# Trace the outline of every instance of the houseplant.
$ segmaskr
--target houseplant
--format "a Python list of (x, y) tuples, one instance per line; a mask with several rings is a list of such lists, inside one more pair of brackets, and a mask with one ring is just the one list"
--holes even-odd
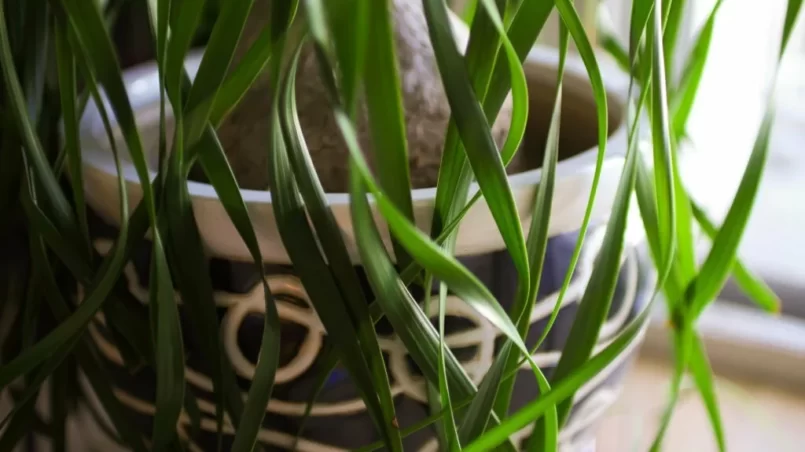
[[(376, 139), (389, 139), (389, 152), (376, 154), (379, 185), (363, 162), (352, 120), (360, 91), (375, 89), (394, 105), (394, 68), (368, 56), (389, 56), (388, 4), (379, 2), (317, 2), (273, 4), (264, 44), (274, 92), (270, 129), (272, 209), (284, 246), (335, 346), (330, 355), (347, 369), (386, 448), (402, 448), (388, 379), (371, 317), (384, 314), (432, 385), (443, 409), (435, 415), (446, 447), (482, 450), (508, 444), (507, 437), (531, 423), (536, 426), (528, 447), (555, 450), (559, 423), (566, 420), (572, 394), (615, 359), (639, 334), (655, 296), (603, 350), (590, 357), (617, 280), (631, 191), (637, 193), (649, 246), (670, 311), (677, 345), (677, 376), (690, 369), (709, 405), (715, 407), (706, 359), (695, 337), (695, 320), (735, 265), (735, 251), (761, 175), (772, 114), (770, 108), (732, 210), (714, 238), (713, 250), (700, 268), (693, 263), (690, 204), (676, 170), (677, 147), (706, 54), (707, 30), (671, 100), (667, 96), (663, 51), (672, 51), (683, 1), (652, 8), (653, 2), (634, 2), (630, 49), (616, 53), (633, 76), (626, 133), (628, 149), (602, 246), (558, 365), (549, 382), (535, 365), (532, 377), (543, 393), (514, 414), (489, 415), (504, 403), (493, 397), (519, 363), (515, 351), (524, 349), (519, 314), (534, 303), (543, 255), (547, 244), (552, 183), (539, 184), (528, 242), (523, 236), (513, 190), (483, 114), (493, 116), (512, 86), (512, 123), (503, 157), (517, 149), (526, 119), (522, 60), (539, 31), (528, 12), (551, 10), (540, 2), (482, 2), (474, 16), (466, 58), (457, 51), (444, 5), (438, 0), (423, 1), (430, 35), (454, 117), (440, 168), (432, 235), (445, 234), (437, 243), (415, 229), (405, 171), (405, 147), (388, 138), (401, 135), (400, 109), (391, 108), (391, 117), (378, 116)], [(100, 9), (93, 2), (3, 2), (0, 36), (5, 86), (2, 102), (4, 130), (3, 170), (14, 177), (4, 178), (4, 208), (12, 214), (4, 240), (27, 240), (31, 273), (10, 263), (3, 306), (22, 319), (4, 349), (0, 388), (22, 377), (3, 437), (4, 444), (13, 444), (35, 425), (63, 445), (71, 366), (77, 363), (120, 438), (135, 450), (146, 446), (114, 392), (87, 328), (101, 309), (127, 366), (154, 368), (156, 407), (149, 446), (158, 449), (181, 447), (175, 424), (184, 409), (192, 419), (199, 404), (185, 388), (185, 345), (173, 285), (178, 287), (211, 372), (218, 429), (226, 412), (237, 426), (231, 448), (249, 451), (255, 443), (277, 373), (281, 326), (269, 283), (263, 284), (266, 315), (260, 355), (247, 399), (241, 400), (218, 340), (213, 293), (202, 239), (200, 213), (184, 181), (197, 160), (260, 274), (264, 274), (260, 223), (253, 222), (209, 122), (217, 111), (229, 111), (249, 85), (240, 78), (227, 78), (228, 65), (251, 2), (235, 1), (223, 5), (192, 84), (184, 78), (183, 66), (202, 3), (153, 2), (153, 26), (161, 92), (153, 186), (132, 107)], [(359, 287), (337, 223), (315, 186), (315, 172), (305, 162), (292, 101), (296, 45), (306, 36), (314, 45), (323, 72), (334, 117), (350, 153), (350, 217), (360, 261), (378, 304), (368, 308), (364, 287)], [(99, 97), (102, 86), (123, 140), (110, 146), (113, 155), (126, 148), (140, 182), (143, 201), (129, 215), (127, 173), (115, 156), (120, 223), (114, 244), (102, 259), (91, 246), (82, 176), (78, 112), (87, 97)], [(451, 255), (457, 247), (449, 233), (464, 206), (471, 168), (519, 277), (512, 314), (504, 312), (493, 295)], [(446, 296), (435, 297), (440, 327), (433, 328), (412, 297), (415, 287), (430, 287), (435, 276), (509, 339), (473, 398), (455, 358), (443, 348)], [(140, 318), (118, 280), (127, 259), (150, 228), (151, 250), (148, 284), (148, 313)], [(600, 125), (606, 125), (608, 103), (596, 58), (570, 1), (555, 3), (590, 75)], [(653, 177), (639, 157), (633, 126), (647, 100), (654, 158)], [(50, 423), (37, 419), (31, 405), (42, 382), (53, 374)], [(387, 252), (366, 199), (367, 190), (395, 240)], [(557, 170), (555, 136), (550, 133), (540, 180), (549, 181)], [(166, 140), (164, 104), (174, 105), (175, 134), (170, 144)], [(791, 1), (783, 30), (783, 49), (801, 2)], [(600, 126), (598, 168), (602, 168), (608, 128)], [(63, 117), (64, 153), (56, 141), (58, 117)], [(238, 67), (261, 66), (258, 51)], [(742, 280), (756, 290), (761, 284), (743, 271)], [(83, 287), (76, 302), (67, 296), (78, 283)], [(717, 409), (711, 410), (715, 433), (720, 439)], [(77, 73), (87, 94), (75, 96)], [(55, 59), (39, 43), (50, 42), (52, 37)], [(54, 65), (56, 84), (44, 77)], [(550, 122), (558, 132), (559, 114), (553, 113)], [(71, 177), (59, 186), (65, 165)], [(98, 108), (102, 130), (106, 108)], [(23, 39), (28, 30), (40, 39)], [(586, 221), (578, 237), (586, 238)], [(54, 319), (39, 326), (39, 317)]]

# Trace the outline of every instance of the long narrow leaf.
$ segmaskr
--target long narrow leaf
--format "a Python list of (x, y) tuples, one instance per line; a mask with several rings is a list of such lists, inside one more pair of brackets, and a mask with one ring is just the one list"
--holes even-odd
[[(598, 339), (600, 329), (608, 314), (618, 276), (631, 195), (635, 181), (635, 171), (638, 152), (636, 146), (637, 140), (631, 140), (620, 181), (614, 198), (612, 212), (608, 222), (602, 248), (596, 258), (593, 271), (582, 298), (560, 359), (552, 376), (553, 387), (570, 377), (579, 368), (594, 361), (591, 357), (593, 348)], [(557, 407), (560, 425), (566, 420), (573, 401), (569, 398)]]
[[(394, 36), (388, 8), (389, 0), (370, 2), (370, 21), (372, 40), (370, 38), (367, 53), (374, 63), (366, 66), (367, 73), (364, 79), (366, 105), (372, 134), (372, 146), (380, 183), (384, 190), (397, 207), (409, 220), (413, 220), (413, 212), (404, 111), (400, 91), (400, 83), (394, 45)], [(398, 265), (405, 268), (411, 260), (402, 248), (395, 242), (395, 253)]]
[(2, 70), (6, 93), (5, 99), (8, 104), (9, 110), (18, 126), (19, 131), (18, 135), (22, 141), (25, 152), (43, 186), (45, 199), (54, 208), (55, 222), (65, 234), (72, 239), (77, 240), (79, 236), (76, 222), (69, 203), (62, 192), (50, 166), (27, 111), (27, 107), (12, 56), (8, 36), (4, 1), (0, 6), (0, 64)]
[(652, 306), (656, 298), (652, 298), (643, 309), (615, 338), (610, 344), (571, 373), (562, 381), (552, 386), (551, 390), (525, 405), (523, 408), (505, 420), (498, 426), (492, 428), (463, 450), (471, 452), (478, 452), (492, 450), (516, 432), (533, 422), (558, 403), (569, 398), (582, 385), (606, 367), (635, 340), (639, 337), (650, 315)]
[(727, 451), (722, 420), (718, 403), (716, 396), (716, 391), (713, 380), (713, 372), (708, 359), (701, 339), (697, 335), (693, 347), (689, 365), (692, 376), (704, 403), (706, 410), (708, 414), (716, 441), (720, 452)]
[[(781, 312), (781, 300), (765, 282), (760, 278), (755, 276), (737, 257), (732, 271), (732, 275), (739, 288), (756, 304), (765, 311), (774, 314)], [(695, 204), (691, 204), (693, 215), (705, 234), (712, 240), (718, 235), (718, 229), (714, 224), (707, 216), (703, 209)]]
[[(372, 395), (372, 403), (376, 394), (379, 401), (381, 410), (370, 413), (381, 427), (392, 448), (399, 451), (402, 447), (398, 430), (392, 426), (395, 415), (394, 405), (384, 360), (360, 283), (341, 235), (340, 229), (331, 211), (327, 205), (324, 191), (317, 176), (311, 159), (304, 141), (295, 100), (295, 83), (299, 54), (301, 47), (301, 41), (286, 75), (280, 99), (281, 111), (282, 131), (297, 185), (303, 197), (321, 243), (327, 261), (343, 295), (345, 306), (355, 325), (361, 347), (375, 384), (373, 388), (366, 388), (367, 392)], [(368, 404), (370, 411), (379, 408), (375, 403)]]

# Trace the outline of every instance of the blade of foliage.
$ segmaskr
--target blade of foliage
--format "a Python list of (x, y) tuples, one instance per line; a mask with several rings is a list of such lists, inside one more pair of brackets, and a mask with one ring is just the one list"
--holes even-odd
[(572, 372), (566, 378), (552, 386), (552, 389), (534, 400), (528, 403), (521, 409), (503, 421), (496, 427), (489, 429), (486, 433), (463, 450), (471, 452), (492, 450), (516, 432), (533, 422), (558, 403), (572, 396), (579, 387), (603, 370), (640, 335), (650, 315), (652, 306), (656, 298), (652, 298), (638, 315), (617, 335), (609, 345)]
[[(557, 68), (556, 91), (542, 165), (542, 173), (532, 213), (532, 220), (527, 242), (528, 256), (530, 267), (529, 285), (526, 289), (518, 288), (518, 290), (526, 290), (527, 303), (521, 311), (513, 313), (517, 321), (518, 330), (522, 337), (527, 337), (531, 322), (531, 313), (537, 296), (544, 263), (555, 181), (555, 171), (558, 159), (560, 125), (562, 98), (562, 83), (568, 44), (568, 32), (564, 25), (560, 23), (559, 40), (559, 63)], [(495, 411), (501, 416), (508, 412), (509, 404), (513, 392), (514, 380), (499, 384), (497, 391)], [(562, 305), (557, 303), (534, 349), (537, 349), (547, 336)], [(508, 356), (504, 371), (507, 372), (520, 365), (517, 355)], [(556, 424), (555, 411), (550, 411), (548, 422)], [(555, 431), (543, 437), (547, 440), (555, 437)], [(545, 428), (544, 424), (540, 422), (539, 428)], [(543, 436), (536, 432), (533, 436)], [(536, 439), (532, 444), (537, 444)]]
[(89, 247), (89, 230), (87, 220), (87, 213), (84, 195), (82, 163), (80, 141), (78, 134), (78, 112), (76, 104), (76, 72), (74, 58), (70, 49), (64, 23), (60, 20), (54, 20), (55, 53), (57, 63), (62, 119), (64, 126), (64, 143), (69, 167), (73, 201), (75, 205), (77, 219), (81, 235), (85, 242)]
[[(166, 44), (164, 66), (164, 71), (167, 83), (175, 87), (175, 91), (178, 92), (184, 71), (184, 61), (198, 27), (206, 2), (205, 0), (188, 1), (178, 0), (172, 0), (171, 7), (171, 15), (175, 16), (170, 28), (170, 38)], [(163, 0), (156, 0), (161, 4), (167, 3)], [(174, 111), (180, 110), (174, 107)]]
[[(358, 0), (332, 0), (327, 2), (326, 13), (335, 56), (339, 64), (332, 68), (339, 72), (339, 88), (341, 95), (341, 99), (347, 112), (353, 117), (357, 104), (358, 95), (363, 79), (368, 44), (369, 20), (370, 9), (369, 2)], [(375, 8), (386, 9), (387, 5), (375, 2)], [(385, 39), (383, 35), (378, 39)], [(372, 19), (380, 19), (376, 16)]]
[(661, 245), (660, 261), (665, 264), (660, 268), (669, 268), (676, 252), (677, 242), (676, 197), (674, 167), (674, 154), (672, 150), (668, 122), (666, 80), (662, 42), (662, 12), (660, 0), (656, 0), (653, 10), (653, 18), (650, 29), (646, 31), (648, 44), (651, 50), (652, 69), (651, 74), (651, 117), (655, 187), (659, 241)]
[(717, 0), (706, 21), (698, 33), (693, 46), (687, 58), (679, 84), (675, 91), (671, 104), (672, 126), (674, 136), (680, 139), (685, 132), (688, 119), (696, 96), (708, 55), (717, 13), (724, 0)]
[(221, 439), (225, 409), (234, 427), (239, 425), (243, 407), (242, 397), (231, 363), (222, 352), (217, 311), (210, 279), (210, 269), (193, 211), (191, 200), (187, 190), (184, 157), (184, 115), (182, 110), (181, 93), (182, 81), (188, 86), (182, 63), (197, 25), (201, 8), (181, 8), (176, 19), (176, 25), (171, 28), (171, 39), (168, 45), (164, 73), (169, 81), (167, 91), (171, 97), (175, 121), (174, 147), (166, 180), (167, 188), (165, 197), (166, 205), (163, 214), (166, 219), (167, 231), (169, 239), (174, 280), (191, 317), (191, 330), (208, 359), (213, 390), (216, 395), (216, 424), (219, 443)]
[(643, 35), (649, 23), (650, 15), (653, 10), (655, 2), (652, 0), (634, 0), (632, 4), (630, 23), (629, 46), (629, 58), (633, 66), (637, 60)]
[(754, 203), (767, 157), (769, 138), (774, 115), (773, 105), (770, 100), (770, 106), (765, 114), (754, 146), (737, 192), (723, 224), (718, 234), (713, 240), (713, 245), (704, 262), (698, 275), (693, 283), (690, 303), (691, 315), (697, 316), (704, 308), (717, 294), (727, 277), (733, 265), (737, 252), (737, 248), (745, 228)]
[(720, 452), (727, 450), (722, 421), (718, 402), (716, 396), (716, 392), (713, 380), (713, 373), (707, 355), (700, 337), (696, 335), (693, 345), (689, 366), (690, 370), (703, 401), (708, 414), (715, 438)]
[[(123, 413), (119, 400), (114, 396), (111, 387), (112, 383), (108, 376), (104, 374), (99, 359), (93, 350), (90, 336), (77, 333), (71, 338), (64, 341), (50, 357), (39, 369), (37, 379), (40, 385), (52, 371), (48, 366), (54, 367), (65, 359), (72, 351), (97, 395), (114, 426), (130, 447), (137, 451), (145, 450), (141, 435), (134, 428), (127, 414)], [(70, 317), (70, 310), (54, 277), (53, 272), (47, 257), (43, 241), (35, 235), (31, 240), (32, 246), (32, 257), (41, 271), (43, 276), (41, 285), (54, 317), (58, 322), (63, 322)], [(29, 208), (36, 208), (33, 203), (23, 202)]]
[[(607, 98), (600, 69), (591, 44), (584, 30), (583, 25), (573, 4), (567, 0), (556, 0), (556, 7), (565, 26), (574, 42), (587, 71), (595, 100), (596, 108), (598, 132), (598, 150), (591, 188), (583, 220), (578, 232), (579, 236), (573, 251), (563, 283), (559, 291), (556, 304), (561, 305), (575, 270), (589, 225), (600, 179), (606, 148), (608, 132), (608, 121)], [(567, 409), (569, 405), (565, 403), (565, 408), (557, 410), (561, 426), (567, 413), (561, 411)], [(584, 354), (580, 353), (579, 358)]]
[(203, 103), (204, 100), (210, 98), (214, 100), (225, 77), (234, 55), (234, 51), (242, 33), (246, 21), (253, 4), (253, 0), (233, 0), (221, 3), (221, 8), (209, 39), (206, 45), (204, 54), (190, 92), (187, 97), (186, 110), (191, 113), (187, 119), (187, 142), (192, 144), (203, 131), (212, 107), (212, 103)]
[[(531, 357), (515, 326), (495, 298), (484, 285), (453, 257), (448, 254), (406, 219), (402, 215), (379, 188), (372, 177), (361, 151), (353, 128), (349, 120), (342, 111), (336, 110), (335, 117), (352, 159), (352, 170), (357, 171), (376, 201), (378, 209), (387, 221), (391, 230), (400, 242), (423, 267), (448, 285), (457, 296), (472, 307), (511, 340), (522, 353)], [(355, 203), (360, 192), (352, 193), (352, 202)], [(363, 184), (352, 184), (358, 186)]]
[[(366, 192), (361, 178), (356, 169), (351, 171), (351, 208), (357, 243), (367, 276), (379, 303), (397, 334), (406, 346), (408, 352), (428, 380), (438, 385), (439, 340), (437, 332), (400, 280), (381, 241), (366, 199)], [(451, 394), (463, 399), (475, 395), (476, 389), (451, 351), (445, 349), (445, 366)], [(440, 414), (436, 419), (442, 419)], [(515, 450), (512, 445), (509, 450)]]
[[(484, 114), (477, 99), (462, 57), (454, 41), (445, 5), (440, 0), (424, 0), (423, 4), (436, 60), (440, 69), (446, 94), (451, 107), (452, 117), (462, 139), (469, 162), (519, 274), (524, 279), (528, 274), (528, 264), (525, 242), (517, 210), (502, 161)], [(514, 111), (506, 146), (518, 147), (522, 139), (527, 118), (527, 90), (523, 70), (512, 44), (506, 37), (502, 22), (495, 7), (490, 0), (484, 0), (483, 5), (494, 26), (502, 37), (512, 75), (512, 94)]]
[(18, 136), (23, 145), (26, 155), (37, 174), (44, 191), (42, 195), (47, 202), (53, 209), (54, 220), (61, 230), (70, 238), (77, 242), (79, 236), (76, 221), (71, 208), (60, 187), (52, 171), (46, 154), (42, 147), (31, 119), (28, 114), (26, 103), (11, 52), (6, 21), (5, 2), (1, 2), (0, 7), (0, 64), (2, 70), (6, 93), (5, 100), (8, 111), (18, 126)]
[[(545, 413), (544, 417), (537, 418), (526, 446), (527, 452), (553, 451), (557, 451), (558, 445), (559, 425), (555, 405), (548, 408)], [(551, 388), (547, 379), (542, 373), (538, 373), (538, 383), (540, 394), (545, 394), (549, 392)]]
[(297, 186), (304, 200), (333, 276), (343, 295), (343, 301), (355, 327), (361, 349), (365, 358), (375, 386), (367, 389), (367, 394), (372, 394), (372, 403), (369, 408), (376, 408), (375, 397), (377, 397), (381, 410), (371, 413), (379, 424), (395, 450), (401, 450), (402, 446), (398, 430), (392, 426), (395, 415), (394, 404), (384, 360), (365, 298), (337, 223), (327, 204), (324, 191), (317, 176), (304, 139), (298, 117), (295, 96), (295, 83), (299, 54), (303, 40), (300, 41), (286, 75), (279, 103), (282, 125), (281, 129)]
[(104, 87), (117, 121), (121, 128), (132, 160), (137, 171), (143, 191), (143, 202), (146, 206), (153, 239), (149, 307), (155, 313), (152, 333), (155, 339), (155, 368), (157, 376), (156, 417), (152, 440), (157, 448), (165, 447), (175, 440), (175, 427), (182, 409), (184, 392), (184, 357), (178, 313), (173, 297), (173, 287), (157, 222), (156, 204), (149, 177), (143, 149), (113, 46), (100, 13), (95, 6), (64, 1), (64, 5), (85, 58), (100, 83)]
[(781, 59), (787, 47), (796, 23), (798, 19), (803, 2), (803, 0), (788, 0), (787, 3), (786, 14), (781, 36), (780, 49), (777, 59)]
[(273, 142), (272, 183), (273, 204), (280, 234), (311, 301), (323, 322), (330, 338), (337, 342), (336, 348), (345, 364), (356, 381), (356, 385), (366, 402), (374, 405), (372, 411), (381, 412), (376, 393), (370, 392), (374, 384), (366, 357), (362, 354), (355, 325), (344, 308), (344, 302), (336, 282), (318, 250), (313, 233), (307, 221), (307, 217), (297, 193), (292, 171), (280, 132), (280, 126), (276, 119), (274, 126), (276, 130)]
[[(598, 339), (600, 329), (608, 314), (618, 277), (631, 195), (635, 181), (635, 170), (637, 157), (636, 140), (632, 140), (629, 147), (621, 176), (613, 203), (612, 212), (607, 225), (602, 247), (595, 261), (590, 279), (579, 303), (577, 312), (560, 359), (552, 375), (552, 382), (554, 387), (571, 378), (581, 367), (594, 361), (591, 357), (593, 349)], [(557, 410), (561, 425), (567, 419), (572, 403), (572, 391), (571, 396), (558, 405)]]
[(663, 16), (663, 30), (662, 43), (664, 55), (664, 65), (667, 76), (667, 88), (669, 92), (674, 92), (672, 80), (675, 75), (674, 66), (674, 59), (676, 52), (679, 34), (685, 14), (685, 9), (687, 4), (687, 0), (665, 0), (665, 7), (668, 13)]
[[(358, 247), (370, 283), (376, 296), (376, 300), (406, 347), (410, 355), (430, 382), (438, 385), (438, 333), (401, 281), (381, 241), (367, 202), (363, 176), (358, 174), (357, 159), (353, 159), (351, 171), (351, 209)], [(445, 350), (445, 365), (451, 394), (462, 399), (476, 395), (476, 389), (460, 364), (450, 350)], [(336, 117), (350, 147), (357, 146), (354, 133), (350, 133), (350, 124), (345, 114), (336, 112)], [(515, 450), (512, 444), (507, 443), (508, 450)], [(361, 151), (354, 149), (353, 158)]]
[[(637, 172), (635, 188), (635, 192), (651, 256), (657, 266), (661, 265), (661, 246), (659, 242), (659, 229), (657, 224), (656, 201), (651, 171), (644, 160), (639, 156), (637, 164)], [(680, 299), (684, 287), (678, 267), (674, 265), (667, 281), (662, 285), (658, 285), (658, 289), (663, 290), (669, 300)]]
[[(451, 221), (466, 199), (472, 175), (455, 120), (451, 110), (451, 119), (448, 125), (439, 169), (431, 230), (432, 235), (440, 234), (445, 224)], [(498, 34), (488, 14), (474, 14), (464, 60), (468, 72), (472, 78), (472, 85), (479, 100), (483, 100), (494, 68), (495, 56), (499, 53), (500, 44)], [(507, 70), (505, 93), (508, 93), (511, 80)], [(451, 249), (456, 238), (450, 238), (446, 244), (446, 249)], [(492, 123), (497, 115), (496, 111), (491, 116), (487, 116), (488, 123)], [(505, 0), (498, 0), (497, 5), (505, 7)]]
[[(372, 150), (381, 186), (395, 205), (408, 219), (413, 221), (413, 212), (404, 111), (400, 91), (400, 86), (392, 26), (388, 9), (390, 2), (387, 0), (370, 2), (370, 22), (372, 39), (369, 39), (367, 53), (373, 64), (365, 66), (364, 86), (367, 111), (372, 137)], [(395, 241), (394, 248), (397, 264), (403, 268), (409, 264), (410, 258)]]
[[(554, 6), (553, 2), (548, 2), (540, 0), (523, 0), (508, 29), (508, 37), (515, 49), (521, 63), (525, 60), (529, 52), (532, 48), (539, 34), (542, 30)], [(499, 54), (495, 63), (491, 79), (484, 98), (484, 110), (490, 123), (492, 123), (508, 94), (511, 86), (511, 77), (508, 66), (504, 60), (508, 56)]]
[[(165, 450), (177, 440), (176, 426), (185, 403), (184, 347), (177, 307), (174, 301), (173, 284), (161, 237), (162, 232), (172, 239), (169, 225), (173, 222), (173, 211), (178, 208), (175, 198), (182, 195), (179, 186), (181, 178), (180, 165), (183, 154), (183, 139), (181, 105), (173, 98), (176, 121), (173, 149), (168, 174), (163, 174), (166, 155), (166, 132), (165, 95), (168, 76), (166, 68), (167, 61), (168, 25), (172, 6), (170, 0), (157, 0), (156, 29), (157, 53), (160, 81), (160, 171), (166, 184), (165, 207), (169, 213), (158, 220), (161, 230), (154, 235), (150, 267), (148, 308), (152, 322), (151, 328), (155, 347), (155, 363), (156, 383), (155, 410), (151, 442), (156, 450)], [(194, 10), (188, 8), (176, 14), (180, 21)], [(176, 34), (180, 39), (182, 31), (177, 29)], [(178, 46), (174, 45), (174, 54)]]
[[(27, 36), (24, 42), (26, 58), (21, 60), (22, 72), (21, 81), (26, 98), (28, 115), (33, 124), (41, 124), (40, 120), (44, 112), (43, 107), (43, 99), (45, 88), (45, 80), (50, 54), (50, 29), (48, 21), (49, 5), (43, 0), (34, 0), (30, 2), (32, 6), (28, 11), (28, 22), (25, 27)], [(44, 150), (49, 148), (43, 141), (48, 138), (40, 135)]]
[[(441, 431), (444, 436), (443, 441), (448, 451), (457, 451), (461, 450), (461, 441), (459, 437), (459, 433), (456, 426), (456, 422), (452, 407), (452, 403), (449, 386), (447, 380), (447, 373), (445, 363), (445, 350), (447, 347), (444, 339), (445, 335), (445, 317), (447, 294), (447, 286), (444, 284), (440, 284), (438, 314), (439, 358), (438, 387), (440, 404), (444, 409), (442, 419), (442, 426)], [(485, 425), (489, 411), (487, 411), (484, 422)]]
[[(270, 399), (278, 362), (280, 339), (279, 317), (273, 295), (265, 278), (262, 255), (250, 217), (236, 180), (222, 147), (211, 125), (208, 122), (195, 147), (199, 163), (215, 191), (227, 214), (247, 248), (260, 275), (264, 293), (265, 311), (260, 353), (257, 364), (236, 435), (237, 446), (245, 450), (255, 443), (256, 437), (265, 415), (265, 409)], [(189, 83), (185, 75), (185, 86)], [(227, 372), (224, 376), (226, 385)]]
[(212, 102), (209, 118), (210, 122), (216, 126), (221, 122), (247, 92), (250, 87), (266, 67), (270, 59), (275, 37), (270, 27), (265, 27), (260, 33), (237, 66), (232, 69), (223, 82), (217, 95), (214, 99), (206, 102)]
[[(118, 190), (121, 194), (120, 203), (120, 218), (122, 219), (118, 234), (116, 245), (104, 260), (88, 288), (85, 298), (73, 314), (62, 322), (47, 335), (29, 349), (0, 368), (0, 387), (4, 387), (19, 376), (30, 371), (39, 364), (43, 362), (66, 341), (85, 328), (87, 324), (101, 307), (115, 284), (125, 261), (124, 247), (118, 245), (126, 242), (128, 234), (128, 224), (125, 220), (128, 216), (128, 201), (116, 150), (114, 154), (118, 175)], [(70, 241), (62, 238), (60, 232), (38, 208), (30, 203), (24, 203), (27, 217), (35, 223), (38, 230), (49, 232), (51, 238), (62, 250), (71, 248)], [(5, 27), (1, 26), (0, 41), (5, 41)], [(74, 259), (80, 258), (81, 253), (75, 253)], [(4, 26), (4, 20), (0, 17), (0, 24)]]
[[(657, 430), (653, 441), (650, 447), (650, 452), (659, 452), (662, 448), (664, 438), (671, 421), (680, 396), (682, 382), (686, 368), (687, 356), (689, 352), (686, 348), (682, 334), (677, 331), (673, 331), (674, 353), (674, 369), (671, 379), (669, 397), (660, 420), (660, 424)], [(687, 328), (686, 324), (679, 328)]]
[[(765, 311), (773, 314), (781, 312), (781, 300), (773, 291), (762, 279), (755, 275), (737, 258), (732, 271), (732, 275), (739, 288), (759, 307)], [(706, 235), (712, 240), (718, 235), (718, 229), (714, 224), (707, 216), (703, 209), (692, 202), (691, 207), (694, 217)]]
[[(254, 229), (233, 173), (219, 142), (212, 128), (208, 125), (199, 142), (197, 151), (199, 160), (207, 178), (213, 186), (229, 217), (248, 249), (260, 274), (264, 276), (263, 261)], [(263, 276), (262, 280), (266, 312), (264, 316), (263, 336), (261, 342), (261, 351), (238, 429), (238, 435), (242, 431), (249, 432), (242, 441), (253, 444), (265, 413), (265, 407), (269, 401), (278, 362), (280, 339), (279, 317), (273, 296)]]

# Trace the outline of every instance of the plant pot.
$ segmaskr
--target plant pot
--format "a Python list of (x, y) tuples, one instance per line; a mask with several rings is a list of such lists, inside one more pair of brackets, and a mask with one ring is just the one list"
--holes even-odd
[[(278, 309), (283, 322), (281, 366), (259, 441), (266, 449), (290, 449), (307, 401), (317, 379), (316, 361), (326, 335), (294, 271), (277, 231), (269, 191), (242, 190), (265, 261), (266, 277), (277, 298)], [(562, 283), (584, 213), (596, 160), (596, 127), (594, 101), (581, 61), (571, 57), (566, 68), (562, 136), (546, 261), (527, 345), (532, 345), (541, 334)], [(210, 184), (188, 182), (198, 226), (210, 258), (225, 351), (246, 391), (256, 361), (262, 330), (263, 298), (258, 274), (250, 264), (251, 258)], [(627, 144), (621, 114), (624, 98), (622, 79), (610, 79), (611, 132), (591, 228), (562, 310), (542, 349), (533, 357), (549, 376), (560, 355), (602, 238), (602, 226), (609, 215)], [(296, 447), (308, 451), (340, 450), (358, 447), (379, 439), (347, 374), (337, 369), (327, 382)], [(462, 262), (490, 288), (505, 309), (512, 303), (517, 277), (487, 206), (482, 199), (474, 206), (459, 229), (456, 253)], [(99, 252), (107, 252), (119, 220), (115, 168), (98, 111), (90, 104), (81, 123), (86, 198), (99, 217), (93, 232)], [(501, 343), (501, 336), (493, 327), (455, 296), (448, 301), (447, 342), (476, 384), (480, 382)], [(154, 376), (150, 369), (133, 371), (125, 365), (123, 352), (115, 347), (106, 320), (101, 314), (89, 329), (104, 358), (109, 362), (120, 400), (133, 412), (147, 434), (153, 414)], [(424, 382), (390, 327), (381, 320), (377, 328), (390, 373), (400, 427), (408, 426), (428, 415)], [(590, 438), (591, 426), (616, 396), (620, 380), (635, 347), (631, 348), (579, 391), (571, 418), (560, 438), (566, 446), (579, 445)], [(536, 165), (540, 162), (555, 80), (556, 55), (552, 49), (535, 48), (525, 63), (531, 95), (531, 118), (523, 150)], [(609, 318), (602, 330), (600, 345), (606, 344), (641, 309), (651, 285), (651, 267), (638, 256), (639, 236), (630, 238)], [(154, 169), (159, 111), (158, 77), (154, 63), (127, 70), (124, 80)], [(200, 450), (216, 450), (214, 402), (204, 360), (199, 354), (182, 307), (188, 388), (196, 395), (202, 415), (201, 432), (190, 440)], [(133, 305), (147, 317), (149, 245), (137, 250), (126, 272)], [(509, 176), (523, 224), (526, 228), (540, 175), (538, 168)], [(327, 197), (360, 275), (362, 271), (352, 235), (348, 193), (331, 193)], [(435, 188), (413, 190), (415, 222), (426, 231), (432, 217)], [(539, 393), (533, 377), (524, 372), (517, 380), (511, 410), (519, 409)], [(424, 429), (404, 439), (406, 450), (437, 450), (433, 429)], [(126, 158), (124, 174), (132, 207), (141, 199), (141, 189), (133, 166)], [(99, 443), (105, 440), (95, 431), (86, 434), (87, 442)], [(198, 54), (189, 59), (187, 69), (194, 74), (199, 61)], [(190, 436), (189, 418), (185, 415), (179, 432)], [(231, 427), (224, 436), (225, 447), (232, 440)], [(518, 442), (529, 435), (525, 430), (513, 439)]]

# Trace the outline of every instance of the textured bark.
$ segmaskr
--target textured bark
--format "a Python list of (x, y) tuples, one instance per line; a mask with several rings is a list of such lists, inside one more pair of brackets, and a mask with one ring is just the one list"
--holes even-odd
[[(425, 18), (419, 0), (392, 0), (396, 51), (404, 106), (412, 183), (415, 188), (435, 186), (450, 111), (430, 42)], [(330, 108), (328, 98), (319, 76), (320, 71), (313, 51), (309, 48), (303, 51), (297, 81), (297, 99), (300, 123), (313, 161), (325, 190), (329, 192), (343, 192), (347, 190), (348, 172), (347, 150), (343, 145)], [(255, 189), (266, 189), (268, 185), (268, 153), (270, 101), (268, 76), (262, 75), (238, 106), (219, 128), (219, 136), (241, 187)], [(268, 0), (257, 0), (235, 57), (236, 62), (242, 57), (268, 20)], [(511, 115), (510, 104), (506, 103), (493, 128), (493, 134), (499, 145), (504, 141)], [(358, 130), (360, 141), (368, 157), (371, 140), (364, 105), (359, 106)]]

